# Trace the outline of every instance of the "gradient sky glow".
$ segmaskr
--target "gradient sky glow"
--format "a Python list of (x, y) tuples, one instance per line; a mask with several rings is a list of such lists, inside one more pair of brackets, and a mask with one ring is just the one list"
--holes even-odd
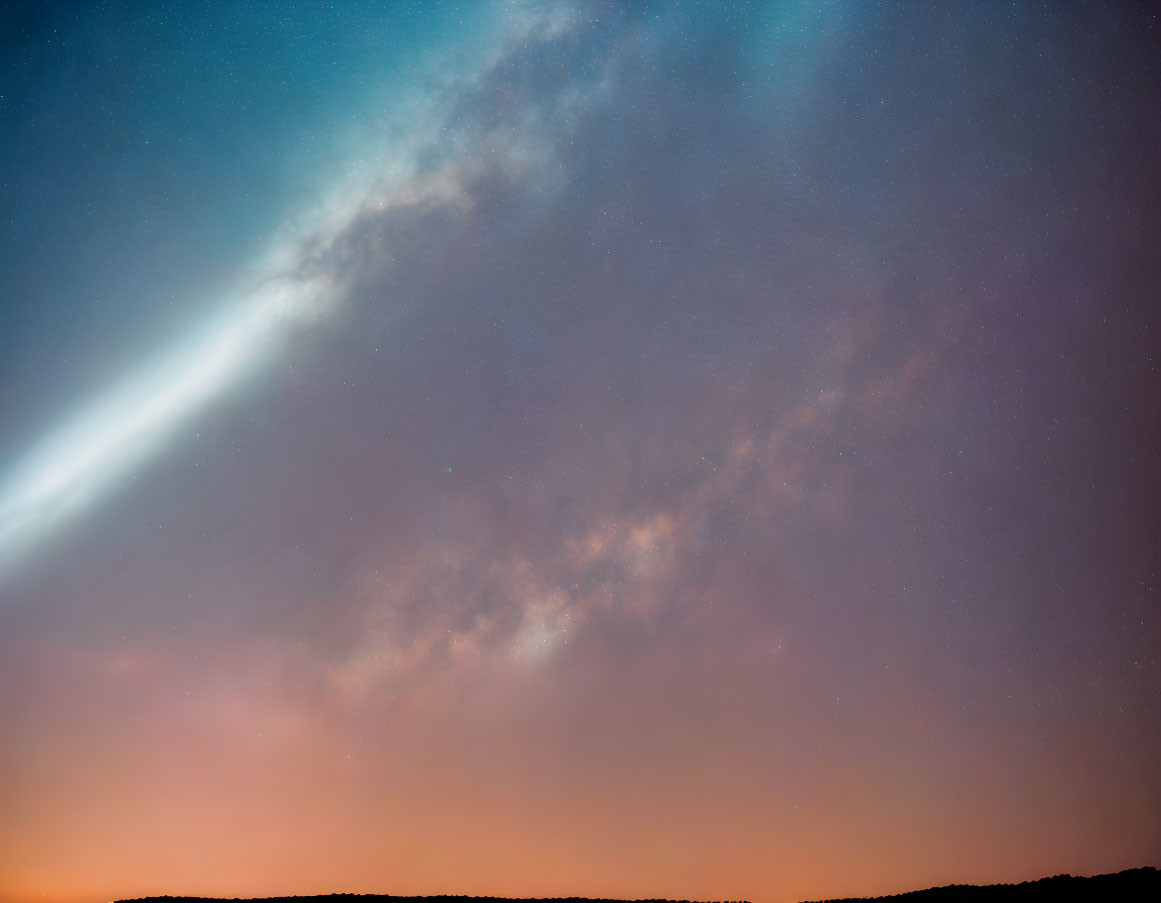
[(1161, 376), (1161, 21), (1148, 3), (620, 2), (487, 3), (15, 4), (0, 15), (0, 837), (0, 902), (85, 903), (150, 894), (263, 895), (330, 891), (751, 899), (764, 903), (1161, 865)]

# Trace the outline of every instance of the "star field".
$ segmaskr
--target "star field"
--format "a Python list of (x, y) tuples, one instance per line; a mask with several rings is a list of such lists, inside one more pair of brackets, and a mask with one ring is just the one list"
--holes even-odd
[(1157, 15), (1147, 4), (615, 3), (495, 3), (17, 6), (2, 23), (0, 320), (0, 901), (96, 901), (153, 894), (266, 895), (333, 892), (793, 900), (1114, 871), (1154, 863), (1161, 838), (1158, 373), (1161, 184)]

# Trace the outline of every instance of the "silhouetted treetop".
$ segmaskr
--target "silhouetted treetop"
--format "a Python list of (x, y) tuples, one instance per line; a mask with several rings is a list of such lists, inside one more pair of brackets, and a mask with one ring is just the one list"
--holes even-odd
[(1151, 866), (1116, 873), (1089, 877), (1076, 877), (1064, 874), (1018, 884), (974, 885), (951, 885), (886, 896), (832, 899), (816, 903), (866, 903), (870, 901), (905, 901), (909, 903), (1118, 903), (1122, 901), (1155, 903), (1161, 899), (1161, 871)]

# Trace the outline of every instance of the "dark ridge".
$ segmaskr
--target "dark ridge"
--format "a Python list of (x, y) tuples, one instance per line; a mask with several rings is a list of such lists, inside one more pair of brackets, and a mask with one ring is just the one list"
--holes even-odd
[(869, 901), (906, 901), (910, 903), (1016, 903), (1104, 903), (1108, 901), (1161, 901), (1161, 871), (1151, 866), (1109, 874), (1087, 877), (1076, 877), (1064, 874), (1016, 884), (976, 885), (951, 885), (886, 896), (832, 899), (815, 903), (865, 903)]
[[(1161, 871), (1152, 866), (1110, 874), (1087, 877), (1059, 875), (1017, 884), (975, 885), (952, 885), (877, 897), (835, 898), (814, 903), (867, 903), (871, 901), (906, 901), (910, 903), (1050, 903), (1105, 903), (1109, 901), (1139, 901), (1151, 903), (1161, 900)], [(574, 897), (536, 898), (516, 898), (460, 895), (400, 896), (369, 894), (334, 893), (327, 895), (289, 896), (257, 898), (221, 898), (174, 896), (157, 896), (120, 900), (115, 903), (341, 903), (348, 900), (357, 903), (688, 903), (692, 902), (655, 898), (632, 900)], [(704, 901), (704, 903), (748, 903), (748, 901)]]
[(114, 903), (316, 903), (334, 903), (349, 900), (359, 903), (751, 903), (743, 900), (697, 901), (650, 898), (634, 900), (574, 897), (532, 898), (520, 898), (456, 895), (401, 896), (374, 894), (333, 893), (326, 895), (313, 895), (252, 898), (220, 898), (177, 896), (155, 896), (114, 901)]

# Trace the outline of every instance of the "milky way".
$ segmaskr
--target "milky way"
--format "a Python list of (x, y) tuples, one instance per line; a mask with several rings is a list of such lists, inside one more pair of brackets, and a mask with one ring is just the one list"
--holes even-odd
[(339, 891), (792, 900), (1161, 865), (1161, 649), (1156, 571), (1161, 486), (1156, 359), (1161, 310), (1158, 21), (1147, 5), (810, 3), (532, 3), (20, 9), (4, 23), (0, 353), (0, 901), (96, 901), (155, 893), (239, 896)]

